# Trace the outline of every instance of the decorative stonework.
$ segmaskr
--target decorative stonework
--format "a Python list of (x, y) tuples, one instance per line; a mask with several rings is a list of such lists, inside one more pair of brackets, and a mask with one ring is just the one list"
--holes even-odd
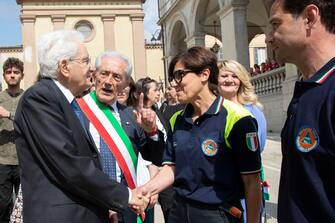
[(101, 17), (103, 22), (108, 21), (114, 22), (115, 20), (115, 16), (117, 15), (113, 14), (102, 14)]
[(86, 37), (84, 33), (83, 35), (85, 39), (85, 42), (89, 42), (93, 40), (96, 34), (96, 29), (93, 24), (92, 22), (87, 19), (80, 19), (74, 23), (74, 25), (73, 29), (79, 31), (77, 32), (81, 32), (82, 31), (78, 30), (80, 26), (85, 26), (85, 25), (90, 28), (90, 32), (92, 32), (87, 36)]
[(36, 19), (36, 16), (34, 15), (21, 15), (21, 16), (20, 18), (22, 23), (34, 23)]
[(20, 53), (23, 52), (23, 46), (21, 45), (17, 46), (8, 46), (0, 47), (0, 53), (11, 53), (16, 52)]
[(148, 49), (162, 49), (163, 47), (163, 45), (159, 43), (155, 44), (157, 43), (149, 43), (145, 45), (145, 48)]
[(131, 21), (143, 21), (144, 19), (144, 13), (135, 13), (130, 15)]
[(51, 15), (51, 18), (53, 23), (60, 22), (65, 22), (65, 17), (67, 16), (63, 15)]
[[(41, 2), (36, 1), (22, 0), (17, 0), (18, 5), (19, 4), (23, 4), (29, 6), (69, 6), (88, 5), (132, 5), (134, 4), (134, 1), (77, 1), (79, 2), (71, 1), (39, 1)], [(142, 3), (146, 2), (144, 1), (146, 0), (142, 0)]]

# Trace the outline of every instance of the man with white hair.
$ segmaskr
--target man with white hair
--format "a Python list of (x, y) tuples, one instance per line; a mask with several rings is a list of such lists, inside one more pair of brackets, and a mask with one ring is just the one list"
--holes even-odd
[(81, 34), (75, 31), (68, 31), (62, 30), (47, 34), (42, 37), (38, 45), (38, 55), (41, 80), (25, 92), (19, 104), (15, 118), (15, 130), (17, 134), (16, 142), (21, 170), (23, 198), (23, 222), (28, 223), (64, 223), (68, 222), (93, 223), (105, 223), (109, 221), (108, 210), (123, 211), (129, 204), (136, 209), (140, 206), (145, 206), (146, 198), (142, 199), (127, 187), (109, 179), (107, 175), (103, 173), (97, 149), (86, 127), (86, 121), (79, 108), (75, 98), (88, 88), (92, 70), (90, 59)]
[[(132, 69), (132, 65), (127, 57), (115, 51), (108, 51), (100, 54), (96, 60), (96, 71), (93, 75), (93, 79), (95, 84), (95, 90), (77, 101), (90, 122), (90, 126), (89, 130), (100, 153), (104, 172), (111, 178), (132, 188), (137, 187), (137, 174), (140, 174), (139, 179), (143, 177), (142, 173), (137, 173), (138, 163), (142, 164), (143, 160), (138, 156), (140, 151), (142, 156), (156, 165), (160, 165), (164, 146), (164, 134), (158, 130), (156, 123), (156, 115), (154, 111), (147, 108), (143, 108), (143, 97), (142, 100), (142, 107), (137, 109), (138, 120), (135, 120), (132, 108), (123, 105), (117, 102), (117, 94), (126, 84), (131, 76)], [(132, 223), (136, 222), (136, 215), (129, 209), (118, 215), (114, 214), (114, 222)], [(150, 175), (154, 176), (158, 170), (157, 166), (149, 165)], [(150, 199), (152, 206), (157, 199), (157, 196)]]

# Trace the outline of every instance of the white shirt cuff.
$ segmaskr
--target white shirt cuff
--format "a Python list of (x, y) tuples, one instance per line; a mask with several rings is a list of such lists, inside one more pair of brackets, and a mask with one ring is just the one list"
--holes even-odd
[(129, 196), (128, 200), (128, 204), (131, 202), (132, 198), (132, 190), (128, 187)]

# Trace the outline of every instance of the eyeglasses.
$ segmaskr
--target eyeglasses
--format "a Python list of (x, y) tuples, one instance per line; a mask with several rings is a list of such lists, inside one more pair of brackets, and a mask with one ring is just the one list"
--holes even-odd
[(80, 61), (80, 63), (82, 63), (86, 65), (90, 64), (91, 63), (91, 59), (88, 57), (86, 58), (70, 58), (69, 61)]
[(171, 83), (173, 80), (177, 83), (175, 84), (179, 84), (181, 83), (184, 76), (187, 76), (185, 75), (192, 72), (196, 72), (195, 71), (188, 69), (181, 69), (174, 71), (172, 75), (168, 77), (168, 81)]

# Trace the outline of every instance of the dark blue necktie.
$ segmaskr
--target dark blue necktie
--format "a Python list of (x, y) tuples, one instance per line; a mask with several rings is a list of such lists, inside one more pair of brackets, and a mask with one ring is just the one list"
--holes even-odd
[(110, 179), (117, 180), (116, 175), (116, 160), (114, 156), (107, 145), (104, 141), (102, 137), (100, 137), (100, 152), (103, 169), (103, 172), (107, 174), (110, 178)]
[[(114, 156), (107, 145), (104, 141), (102, 137), (100, 137), (100, 154), (102, 166), (103, 168), (103, 172), (108, 175), (111, 179), (116, 180), (116, 160)], [(87, 135), (88, 134), (89, 128), (89, 124), (88, 120), (80, 108), (76, 100), (74, 99), (71, 104), (72, 107), (74, 111), (85, 131)]]
[(76, 100), (77, 99), (74, 99), (71, 104), (72, 108), (80, 122), (85, 131), (86, 134), (88, 134), (89, 123), (87, 119), (83, 114), (82, 110), (80, 108)]

